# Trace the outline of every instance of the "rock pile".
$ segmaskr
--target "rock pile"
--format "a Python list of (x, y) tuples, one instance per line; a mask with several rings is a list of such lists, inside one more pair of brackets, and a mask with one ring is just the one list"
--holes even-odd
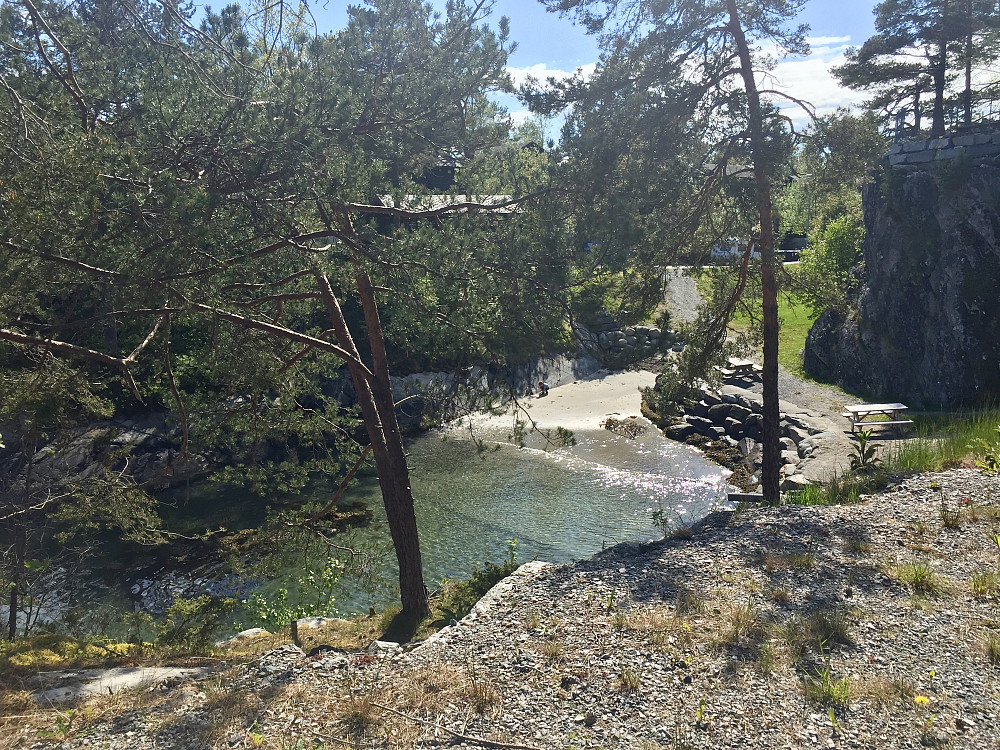
[[(664, 430), (664, 436), (682, 442), (696, 435), (723, 441), (740, 450), (757, 471), (760, 466), (759, 461), (763, 414), (761, 395), (733, 385), (724, 385), (717, 391), (702, 389), (700, 401), (684, 406), (680, 420)], [(794, 491), (810, 483), (803, 473), (806, 463), (824, 442), (840, 439), (840, 435), (812, 413), (786, 401), (780, 401), (780, 429), (784, 478), (780, 487), (782, 491)]]
[(650, 356), (661, 350), (661, 345), (666, 343), (668, 339), (659, 328), (644, 325), (634, 326), (622, 326), (605, 309), (584, 329), (578, 329), (577, 333), (585, 349), (610, 367), (620, 367)]

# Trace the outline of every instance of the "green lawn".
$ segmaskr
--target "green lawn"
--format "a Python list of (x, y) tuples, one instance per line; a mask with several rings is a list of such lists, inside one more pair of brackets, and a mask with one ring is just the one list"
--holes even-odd
[(778, 295), (779, 317), (781, 321), (779, 332), (779, 347), (778, 360), (780, 365), (790, 372), (800, 377), (806, 377), (802, 367), (800, 352), (804, 347), (807, 334), (815, 319), (807, 306), (787, 299), (782, 295)]
[[(778, 361), (785, 369), (799, 377), (807, 377), (803, 370), (799, 352), (804, 348), (806, 336), (815, 319), (806, 305), (797, 302), (784, 295), (779, 294), (778, 303), (779, 318), (781, 321), (779, 333), (779, 350)], [(695, 280), (699, 293), (704, 297), (711, 295), (711, 286), (705, 274), (696, 275)], [(737, 315), (730, 323), (735, 327), (746, 326), (748, 322), (747, 317)]]

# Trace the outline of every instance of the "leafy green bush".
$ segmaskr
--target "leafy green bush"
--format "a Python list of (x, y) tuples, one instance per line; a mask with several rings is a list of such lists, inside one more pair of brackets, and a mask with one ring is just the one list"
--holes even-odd
[(861, 430), (857, 436), (857, 444), (852, 447), (853, 453), (850, 459), (850, 468), (852, 473), (862, 475), (874, 474), (880, 470), (882, 462), (878, 454), (878, 446), (871, 444), (872, 430)]
[(469, 613), (478, 601), (498, 582), (511, 574), (518, 568), (517, 555), (517, 539), (508, 541), (508, 558), (505, 562), (498, 564), (487, 561), (482, 569), (477, 569), (467, 580), (446, 583), (438, 606), (446, 616), (455, 619), (460, 619)]
[(274, 630), (291, 622), (309, 616), (322, 616), (334, 614), (335, 608), (335, 600), (334, 591), (344, 567), (343, 563), (334, 557), (328, 557), (325, 564), (321, 569), (308, 571), (303, 575), (298, 577), (291, 588), (284, 586), (269, 591), (261, 590), (256, 592), (245, 602), (245, 606), (256, 621), (263, 627)]
[(227, 615), (233, 612), (236, 607), (236, 600), (217, 598), (204, 595), (194, 598), (179, 598), (167, 609), (164, 619), (155, 624), (156, 638), (157, 645), (188, 651), (205, 651), (211, 646)]
[[(977, 453), (975, 461), (975, 465), (988, 475), (995, 476), (1000, 473), (1000, 439), (990, 441), (980, 438), (977, 442)], [(999, 439), (1000, 437), (1000, 426), (997, 426), (996, 431)]]

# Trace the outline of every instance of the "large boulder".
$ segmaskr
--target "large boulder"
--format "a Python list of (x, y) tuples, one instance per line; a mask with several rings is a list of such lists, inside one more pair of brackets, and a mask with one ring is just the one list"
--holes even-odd
[(833, 381), (851, 391), (870, 393), (873, 399), (903, 401), (914, 407), (996, 402), (1000, 397), (1000, 206), (1000, 159), (994, 156), (978, 160), (955, 158), (925, 169), (883, 167), (876, 181), (864, 190), (866, 236), (863, 247), (864, 263), (858, 293), (846, 315), (830, 311), (819, 317), (805, 344), (804, 367), (812, 377)]

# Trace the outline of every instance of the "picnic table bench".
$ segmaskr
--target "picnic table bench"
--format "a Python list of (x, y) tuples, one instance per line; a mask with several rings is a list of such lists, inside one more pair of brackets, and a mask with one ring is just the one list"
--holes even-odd
[[(884, 404), (861, 404), (845, 406), (845, 411), (842, 415), (850, 420), (852, 425), (851, 432), (855, 433), (858, 429), (869, 429), (873, 427), (890, 427), (912, 425), (914, 420), (902, 418), (902, 413), (909, 408), (901, 403), (886, 403)], [(871, 419), (874, 417), (888, 417), (888, 419)]]
[(721, 367), (717, 368), (724, 378), (738, 377), (753, 377), (758, 376), (763, 372), (763, 368), (752, 361), (748, 359), (732, 358), (727, 359), (727, 367)]

